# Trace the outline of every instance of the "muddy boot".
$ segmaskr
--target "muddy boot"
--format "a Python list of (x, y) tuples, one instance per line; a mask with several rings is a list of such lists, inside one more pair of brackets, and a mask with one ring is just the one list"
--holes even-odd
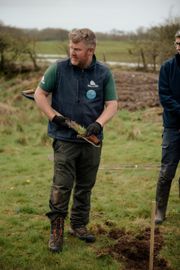
[(59, 217), (52, 221), (51, 222), (51, 229), (49, 243), (49, 247), (50, 251), (55, 252), (61, 252), (63, 248), (63, 244), (64, 226), (64, 219), (60, 217)]
[(69, 231), (70, 234), (88, 243), (92, 243), (96, 241), (96, 239), (94, 235), (92, 233), (88, 232), (87, 228), (84, 226), (80, 226), (82, 227), (76, 227), (78, 228), (71, 227)]

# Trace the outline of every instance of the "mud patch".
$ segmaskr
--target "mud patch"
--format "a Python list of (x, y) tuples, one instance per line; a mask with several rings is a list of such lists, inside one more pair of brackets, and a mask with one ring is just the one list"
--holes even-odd
[[(97, 251), (97, 256), (99, 257), (109, 255), (124, 264), (124, 270), (142, 270), (149, 269), (149, 260), (150, 238), (150, 228), (147, 228), (139, 234), (135, 235), (131, 232), (127, 232), (123, 229), (116, 228), (111, 230), (107, 233), (107, 237), (111, 239), (114, 243), (102, 249)], [(171, 270), (171, 269), (166, 260), (160, 257), (159, 253), (164, 243), (163, 238), (158, 228), (155, 229), (154, 250), (154, 270)], [(104, 234), (104, 230), (103, 230), (98, 227), (99, 232)]]
[(114, 75), (116, 83), (117, 91), (119, 99), (119, 109), (126, 109), (130, 111), (135, 111), (141, 109), (156, 107), (159, 107), (160, 105), (158, 94), (158, 74), (141, 72), (131, 71), (114, 71)]

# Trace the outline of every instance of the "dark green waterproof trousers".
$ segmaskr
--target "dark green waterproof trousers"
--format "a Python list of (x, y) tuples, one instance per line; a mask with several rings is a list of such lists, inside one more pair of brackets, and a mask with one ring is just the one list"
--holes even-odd
[(70, 216), (71, 225), (74, 227), (79, 227), (79, 226), (88, 224), (89, 219), (91, 192), (96, 180), (96, 177), (100, 161), (101, 151), (101, 147), (95, 147), (88, 143), (76, 143), (54, 140), (53, 144), (54, 154), (54, 174), (50, 197), (49, 205), (51, 211), (46, 214), (50, 220), (54, 220), (59, 216), (66, 218), (68, 213), (68, 209), (71, 193), (73, 189), (72, 205)]

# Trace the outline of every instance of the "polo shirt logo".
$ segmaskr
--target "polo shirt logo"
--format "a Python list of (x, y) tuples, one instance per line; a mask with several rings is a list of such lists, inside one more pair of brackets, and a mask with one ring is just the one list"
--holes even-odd
[(88, 87), (95, 88), (99, 87), (99, 85), (97, 85), (92, 79), (88, 85)]
[(87, 99), (92, 100), (96, 98), (96, 94), (95, 90), (91, 89), (87, 91), (86, 94)]

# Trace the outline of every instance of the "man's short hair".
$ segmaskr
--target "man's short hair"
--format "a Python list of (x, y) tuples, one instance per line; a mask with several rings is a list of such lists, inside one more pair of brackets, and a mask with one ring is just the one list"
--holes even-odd
[(175, 38), (180, 38), (180, 30), (178, 30), (175, 35)]
[(82, 41), (86, 43), (86, 45), (91, 46), (89, 47), (95, 48), (96, 44), (96, 37), (95, 33), (91, 30), (87, 28), (83, 28), (79, 29), (73, 29), (69, 34), (69, 40), (70, 40), (74, 43), (78, 43)]

